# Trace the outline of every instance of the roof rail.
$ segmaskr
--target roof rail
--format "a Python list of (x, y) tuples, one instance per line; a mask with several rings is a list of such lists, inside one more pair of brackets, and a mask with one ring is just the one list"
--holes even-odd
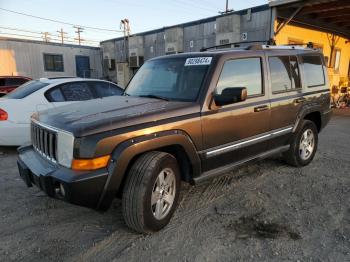
[[(269, 42), (265, 40), (260, 41), (256, 40), (257, 41), (246, 41), (230, 43), (227, 44), (217, 45), (209, 47), (204, 47), (200, 49), (200, 52), (204, 52), (205, 51), (218, 49), (229, 48), (249, 48), (253, 46), (256, 48), (260, 43), (260, 47), (263, 43), (264, 44)], [(247, 47), (246, 43), (247, 44), (252, 44), (250, 43), (255, 43), (255, 45), (251, 45)]]

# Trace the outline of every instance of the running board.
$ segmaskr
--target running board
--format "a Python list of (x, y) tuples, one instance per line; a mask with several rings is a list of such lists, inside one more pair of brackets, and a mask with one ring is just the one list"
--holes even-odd
[(264, 159), (270, 156), (274, 155), (287, 151), (290, 147), (290, 145), (284, 145), (286, 146), (279, 147), (269, 151), (260, 154), (253, 157), (242, 160), (238, 162), (221, 167), (211, 170), (205, 172), (201, 174), (202, 175), (193, 179), (194, 183), (197, 184), (207, 180), (207, 179), (211, 179), (225, 174), (230, 171), (248, 162), (255, 160), (259, 160)]

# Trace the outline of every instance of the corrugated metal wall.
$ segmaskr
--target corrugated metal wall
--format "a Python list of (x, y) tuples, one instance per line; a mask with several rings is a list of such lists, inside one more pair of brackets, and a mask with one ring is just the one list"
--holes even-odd
[[(270, 23), (271, 11), (267, 5), (255, 8), (239, 11), (229, 15), (210, 18), (183, 24), (168, 28), (156, 30), (139, 34), (138, 35), (143, 37), (143, 48), (145, 61), (152, 58), (166, 54), (166, 47), (180, 50), (184, 52), (197, 52), (203, 47), (209, 47), (217, 45), (227, 40), (231, 42), (248, 41), (265, 41), (269, 39), (270, 31)], [(103, 50), (107, 49), (110, 50), (110, 43), (114, 43), (115, 46), (113, 50), (107, 52), (116, 52), (117, 62), (125, 61), (128, 56), (122, 47), (124, 42), (121, 38), (105, 41), (101, 43)], [(179, 39), (183, 41), (183, 45), (178, 43), (172, 43)], [(110, 77), (114, 72), (108, 72)], [(111, 78), (114, 82), (118, 79)]]
[[(67, 46), (26, 41), (19, 41), (6, 39), (0, 39), (0, 75), (22, 75), (34, 78), (68, 76), (76, 76), (76, 63), (75, 56), (88, 56), (90, 60), (91, 76), (93, 78), (101, 78), (103, 74), (102, 70), (101, 53), (100, 48), (90, 48)], [(63, 55), (64, 72), (49, 72), (44, 70), (44, 53), (51, 54), (58, 54)]]
[(150, 34), (146, 34), (144, 37), (144, 50), (145, 60), (151, 59), (151, 58), (159, 56), (165, 55), (165, 42), (164, 35), (165, 35), (164, 31), (160, 32)]
[(193, 52), (200, 51), (201, 48), (206, 47), (210, 47), (215, 45), (215, 27), (216, 21), (211, 21), (213, 22), (202, 23), (195, 25), (188, 26), (184, 27), (184, 52)]

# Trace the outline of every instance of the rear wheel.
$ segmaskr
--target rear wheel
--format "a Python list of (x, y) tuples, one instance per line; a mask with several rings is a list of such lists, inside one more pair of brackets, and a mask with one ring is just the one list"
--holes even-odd
[(301, 124), (299, 129), (293, 135), (289, 150), (284, 153), (284, 158), (287, 163), (297, 167), (302, 166), (308, 165), (313, 159), (315, 155), (317, 149), (318, 141), (318, 133), (316, 125), (311, 121), (307, 120), (303, 120)]
[(131, 228), (138, 232), (143, 233), (151, 232), (160, 230), (168, 224), (175, 210), (177, 205), (181, 181), (178, 165), (176, 160), (172, 155), (162, 152), (153, 151), (145, 154), (138, 158), (131, 168), (128, 174), (123, 192), (122, 203), (123, 201), (123, 214), (126, 224)]

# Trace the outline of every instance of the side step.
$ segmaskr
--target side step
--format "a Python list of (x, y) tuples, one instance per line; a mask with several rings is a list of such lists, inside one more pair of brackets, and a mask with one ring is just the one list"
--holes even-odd
[(284, 145), (286, 146), (279, 147), (269, 151), (260, 154), (253, 157), (242, 160), (238, 162), (221, 167), (211, 170), (205, 172), (201, 174), (202, 175), (193, 179), (195, 184), (197, 184), (207, 180), (208, 179), (212, 179), (219, 176), (223, 175), (232, 170), (248, 162), (256, 160), (260, 160), (268, 157), (274, 155), (287, 151), (290, 147), (290, 145)]

